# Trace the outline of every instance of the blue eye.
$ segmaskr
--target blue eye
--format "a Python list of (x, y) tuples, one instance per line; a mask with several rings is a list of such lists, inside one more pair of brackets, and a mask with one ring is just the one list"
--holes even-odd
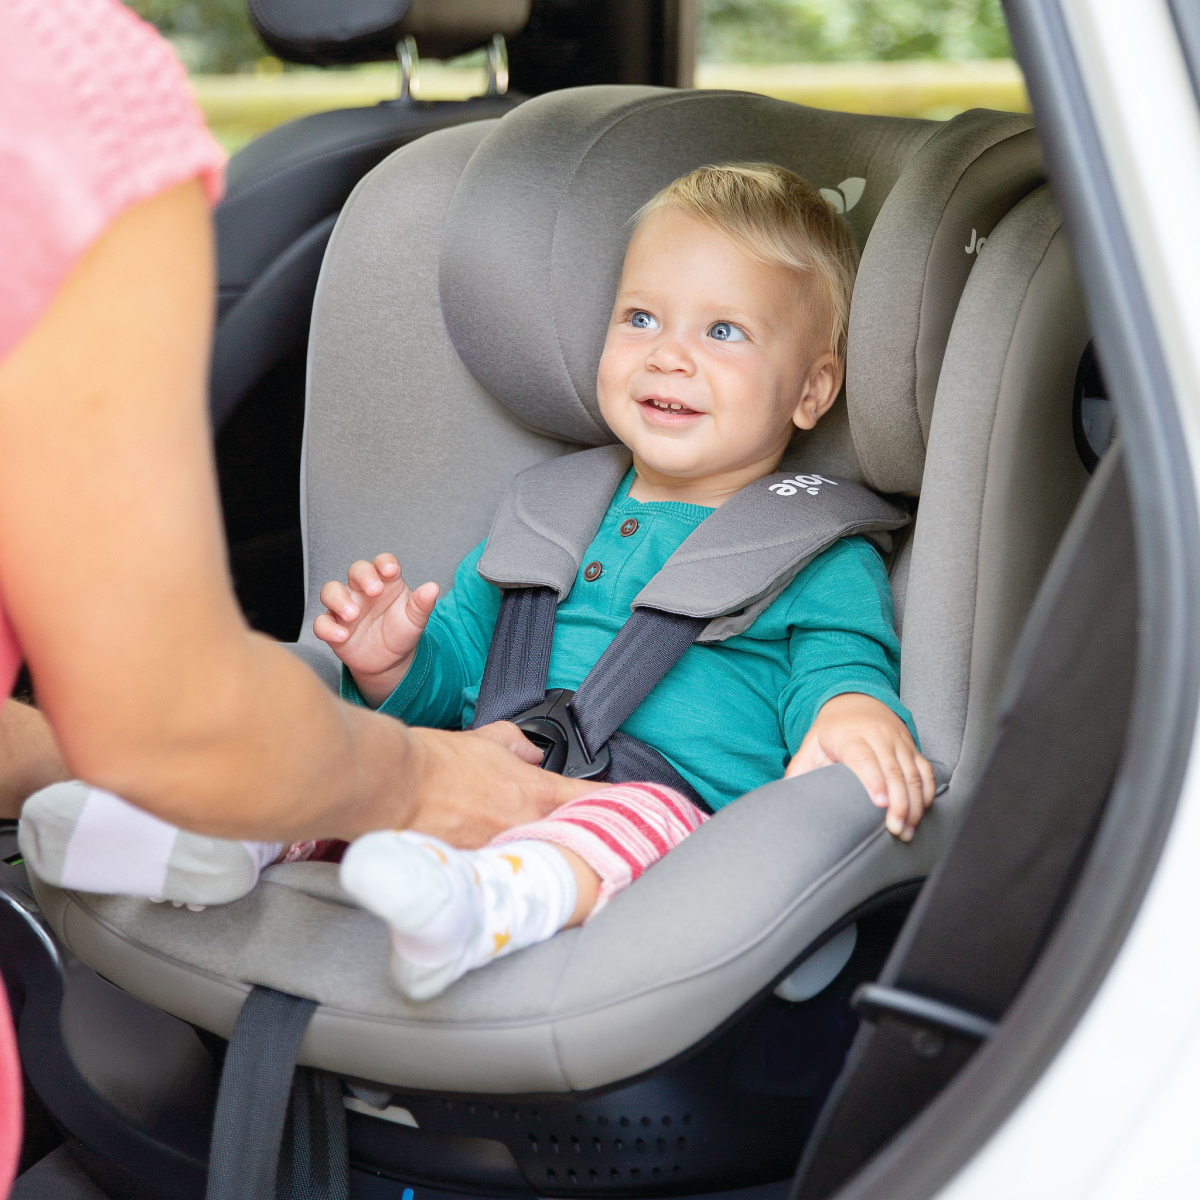
[(717, 322), (708, 331), (708, 335), (716, 340), (731, 342), (746, 340), (746, 335), (740, 328), (729, 322)]
[(642, 310), (634, 312), (630, 318), (630, 324), (637, 329), (653, 330), (659, 328), (657, 320), (649, 313)]

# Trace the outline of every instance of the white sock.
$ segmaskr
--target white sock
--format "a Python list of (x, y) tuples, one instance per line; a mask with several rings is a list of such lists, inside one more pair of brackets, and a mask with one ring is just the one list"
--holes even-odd
[(382, 831), (357, 839), (344, 855), (340, 873), (342, 886), (362, 905), (386, 921), (392, 929), (393, 973), (399, 988), (414, 1001), (434, 997), (465, 973), (509, 952), (549, 939), (570, 920), (578, 900), (574, 875), (562, 854), (550, 844), (529, 839), (474, 851), (459, 851), (432, 837), (408, 832)]
[(283, 847), (278, 843), (243, 842), (205, 837), (184, 831), (105, 791), (74, 781), (49, 787), (28, 798), (22, 811), (18, 842), (33, 872), (57, 887), (94, 893), (130, 895), (194, 906), (230, 902), (252, 889), (262, 869), (276, 858)]

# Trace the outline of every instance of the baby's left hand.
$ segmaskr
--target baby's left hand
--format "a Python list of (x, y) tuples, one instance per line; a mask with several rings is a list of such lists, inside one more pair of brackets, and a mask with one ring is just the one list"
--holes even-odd
[(890, 833), (908, 842), (934, 798), (936, 787), (931, 765), (917, 750), (907, 726), (889, 707), (872, 697), (858, 693), (845, 693), (825, 702), (784, 774), (786, 778), (840, 762), (855, 772), (876, 805), (887, 810), (886, 824)]

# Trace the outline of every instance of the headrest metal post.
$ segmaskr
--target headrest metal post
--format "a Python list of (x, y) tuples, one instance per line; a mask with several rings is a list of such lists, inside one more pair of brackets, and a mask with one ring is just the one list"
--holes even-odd
[(488, 46), (487, 59), (487, 67), (488, 73), (486, 95), (497, 96), (506, 94), (509, 86), (509, 71), (506, 41), (502, 34), (496, 32)]
[(419, 93), (419, 54), (415, 38), (411, 35), (407, 35), (395, 45), (400, 73), (400, 82), (398, 98), (401, 102), (415, 100)]

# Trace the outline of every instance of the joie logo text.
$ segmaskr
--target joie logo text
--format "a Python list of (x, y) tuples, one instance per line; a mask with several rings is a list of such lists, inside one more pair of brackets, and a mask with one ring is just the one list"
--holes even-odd
[(800, 474), (792, 478), (769, 485), (769, 491), (781, 496), (793, 496), (802, 490), (811, 495), (818, 495), (822, 484), (837, 486), (836, 481), (814, 474)]

